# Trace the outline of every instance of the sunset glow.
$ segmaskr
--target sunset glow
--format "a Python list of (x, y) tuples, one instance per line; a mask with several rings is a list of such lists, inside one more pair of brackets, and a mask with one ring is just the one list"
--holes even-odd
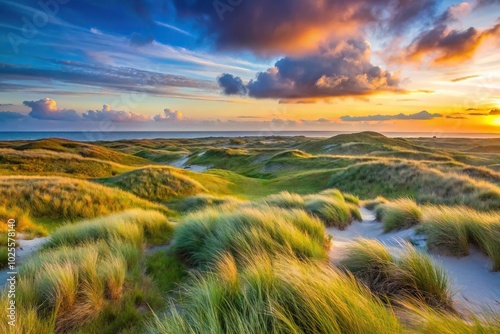
[[(116, 130), (160, 131), (207, 130), (258, 130), (278, 127), (288, 131), (312, 130), (333, 131), (387, 131), (397, 126), (397, 131), (452, 132), (499, 132), (498, 118), (491, 118), (500, 107), (500, 22), (498, 17), (499, 3), (491, 1), (424, 1), (414, 5), (412, 1), (397, 4), (357, 0), (347, 3), (343, 1), (245, 1), (234, 5), (216, 2), (171, 0), (125, 1), (118, 7), (111, 1), (57, 2), (57, 12), (25, 0), (18, 2), (0, 0), (2, 11), (0, 70), (0, 131), (31, 130), (95, 130), (103, 127)], [(49, 20), (40, 22), (42, 16)]]

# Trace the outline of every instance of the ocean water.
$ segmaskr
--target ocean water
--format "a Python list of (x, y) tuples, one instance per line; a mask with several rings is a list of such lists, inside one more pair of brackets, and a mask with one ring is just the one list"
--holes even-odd
[[(86, 132), (0, 132), (0, 141), (21, 140), (37, 140), (47, 138), (60, 138), (77, 141), (110, 141), (132, 139), (165, 139), (196, 138), (219, 137), (241, 137), (284, 136), (326, 137), (331, 137), (339, 134), (352, 132), (328, 131), (284, 131), (268, 133), (269, 132), (249, 131), (232, 131), (212, 132), (208, 131), (176, 132), (123, 132), (119, 131), (113, 132), (93, 132), (90, 131)], [(382, 132), (385, 136), (392, 137), (414, 138), (421, 137), (458, 138), (500, 138), (500, 133), (441, 133), (409, 132)]]

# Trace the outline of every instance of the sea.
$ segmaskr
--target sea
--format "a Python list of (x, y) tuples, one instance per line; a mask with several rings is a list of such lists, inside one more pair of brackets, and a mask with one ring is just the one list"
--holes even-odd
[[(277, 131), (273, 132), (251, 131), (224, 131), (220, 132), (202, 131), (188, 131), (148, 132), (120, 131), (106, 132), (88, 131), (86, 132), (0, 132), (0, 141), (29, 140), (36, 140), (48, 138), (59, 138), (76, 141), (109, 141), (139, 139), (172, 139), (230, 137), (266, 137), (270, 136), (283, 137), (292, 137), (296, 136), (313, 137), (331, 137), (340, 134), (352, 133), (353, 132), (330, 131)], [(422, 137), (430, 138), (434, 137), (441, 138), (500, 138), (500, 133), (446, 133), (416, 132), (380, 132), (388, 137), (399, 138), (418, 138)]]

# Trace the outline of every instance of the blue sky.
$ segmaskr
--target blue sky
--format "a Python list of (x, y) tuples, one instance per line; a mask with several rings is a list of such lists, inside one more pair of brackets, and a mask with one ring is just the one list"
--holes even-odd
[[(75, 130), (100, 128), (103, 122), (112, 124), (112, 129), (133, 130), (256, 130), (286, 124), (286, 129), (355, 130), (386, 130), (395, 126), (418, 130), (441, 128), (445, 131), (497, 131), (495, 112), (500, 102), (499, 12), (500, 2), (495, 0), (457, 1), (369, 0), (247, 1), (116, 0), (84, 1), (70, 0), (12, 1), (0, 0), (0, 130)], [(486, 93), (470, 94), (482, 88)]]

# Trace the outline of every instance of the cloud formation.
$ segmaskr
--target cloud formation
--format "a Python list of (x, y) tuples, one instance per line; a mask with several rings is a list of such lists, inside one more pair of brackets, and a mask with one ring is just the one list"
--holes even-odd
[(98, 87), (120, 91), (146, 93), (165, 96), (179, 94), (172, 89), (179, 88), (187, 88), (209, 90), (216, 90), (218, 85), (207, 80), (203, 80), (193, 79), (178, 75), (174, 75), (153, 71), (144, 70), (135, 68), (90, 64), (72, 61), (56, 60), (52, 60), (52, 68), (35, 68), (28, 66), (20, 66), (16, 64), (12, 64), (0, 63), (0, 76), (5, 80), (20, 81), (18, 80), (39, 82), (38, 81), (42, 80), (46, 81), (53, 80), (66, 83)]
[(442, 117), (442, 115), (437, 113), (432, 114), (425, 110), (421, 111), (422, 112), (411, 114), (405, 114), (401, 113), (396, 115), (380, 115), (354, 116), (350, 116), (348, 115), (340, 117), (341, 120), (345, 122), (353, 122), (376, 121), (401, 120), (429, 120)]
[(144, 122), (150, 120), (150, 117), (145, 115), (132, 112), (124, 111), (112, 110), (109, 105), (105, 104), (101, 110), (88, 110), (87, 113), (83, 113), (82, 116), (83, 120), (96, 121), (119, 122)]
[(243, 49), (265, 54), (286, 52), (290, 54), (315, 49), (319, 43), (329, 40), (356, 36), (368, 23), (380, 23), (387, 31), (398, 32), (403, 31), (416, 20), (434, 15), (437, 0), (398, 0), (393, 7), (387, 0), (353, 0), (349, 1), (339, 0), (255, 0), (249, 1), (237, 0), (233, 1), (219, 0), (212, 1), (200, 0), (172, 0), (178, 15), (181, 19), (194, 21), (204, 35), (215, 42), (216, 46), (222, 49)]
[(182, 112), (166, 108), (163, 115), (159, 114), (155, 116), (154, 117), (153, 119), (158, 122), (172, 122), (179, 121), (183, 119), (183, 115)]
[(243, 82), (241, 78), (232, 75), (227, 73), (225, 73), (218, 77), (217, 80), (219, 85), (222, 89), (223, 94), (228, 95), (247, 95), (247, 89)]
[(74, 110), (70, 109), (60, 109), (58, 108), (55, 100), (49, 98), (45, 98), (37, 101), (24, 101), (23, 104), (31, 108), (29, 115), (33, 118), (43, 120), (75, 121), (77, 121), (81, 119), (80, 115)]
[(3, 121), (19, 120), (22, 119), (26, 118), (26, 115), (20, 114), (22, 113), (7, 111), (0, 111), (0, 122)]
[(347, 41), (328, 45), (309, 55), (297, 57), (285, 57), (277, 61), (274, 67), (270, 68), (265, 72), (260, 72), (256, 75), (256, 79), (252, 80), (245, 86), (239, 77), (235, 77), (229, 74), (222, 75), (219, 79), (219, 83), (224, 93), (231, 95), (247, 92), (250, 97), (294, 100), (352, 96), (369, 95), (377, 92), (390, 91), (399, 91), (399, 79), (387, 71), (371, 64), (371, 48), (366, 40), (349, 40)]
[(435, 27), (422, 33), (408, 46), (405, 58), (414, 62), (420, 62), (427, 57), (431, 62), (436, 65), (442, 64), (459, 63), (472, 58), (479, 46), (488, 38), (493, 37), (500, 36), (500, 22), (489, 29), (482, 30), (478, 30), (472, 27), (466, 30), (460, 31), (448, 28), (448, 26), (443, 24), (435, 26)]

